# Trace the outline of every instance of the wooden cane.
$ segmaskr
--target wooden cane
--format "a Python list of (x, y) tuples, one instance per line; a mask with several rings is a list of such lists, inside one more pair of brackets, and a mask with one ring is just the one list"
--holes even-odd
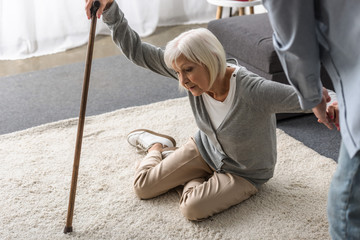
[(89, 84), (93, 51), (97, 18), (96, 13), (100, 6), (100, 2), (98, 0), (94, 0), (91, 9), (91, 25), (88, 44), (86, 60), (84, 79), (83, 84), (81, 101), (77, 134), (75, 149), (73, 168), (69, 201), (67, 216), (66, 225), (64, 229), (64, 233), (72, 232), (72, 222), (73, 216), (76, 191), (78, 175), (83, 134), (84, 125)]

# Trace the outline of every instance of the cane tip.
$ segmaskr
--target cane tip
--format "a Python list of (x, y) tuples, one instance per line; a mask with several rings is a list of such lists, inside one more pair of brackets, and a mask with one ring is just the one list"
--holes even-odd
[(69, 227), (65, 226), (64, 231), (65, 234), (72, 232), (73, 230), (71, 226)]

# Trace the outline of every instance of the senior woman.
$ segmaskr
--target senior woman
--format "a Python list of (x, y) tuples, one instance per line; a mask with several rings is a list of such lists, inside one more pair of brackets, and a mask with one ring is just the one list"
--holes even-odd
[[(276, 159), (276, 123), (275, 112), (302, 112), (296, 93), (292, 87), (263, 79), (240, 66), (227, 64), (223, 47), (211, 32), (203, 28), (193, 30), (183, 33), (168, 43), (165, 50), (142, 42), (138, 34), (131, 29), (118, 5), (110, 0), (102, 0), (98, 15), (103, 14), (103, 20), (111, 30), (114, 42), (133, 63), (162, 75), (175, 79), (187, 90), (189, 100), (199, 131), (182, 146), (166, 157), (164, 149), (176, 146), (175, 140), (171, 137), (145, 129), (135, 130), (128, 135), (128, 143), (148, 153), (138, 164), (135, 171), (134, 189), (139, 198), (146, 199), (155, 197), (175, 188), (180, 190), (180, 210), (188, 220), (201, 220), (220, 212), (247, 199), (258, 192), (259, 188), (273, 176)], [(86, 10), (88, 15), (91, 0), (87, 0)]]

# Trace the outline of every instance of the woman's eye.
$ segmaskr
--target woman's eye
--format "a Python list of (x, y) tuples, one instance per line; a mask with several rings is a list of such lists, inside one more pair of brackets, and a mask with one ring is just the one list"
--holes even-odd
[(190, 72), (194, 69), (192, 68), (188, 68), (184, 71), (189, 72)]

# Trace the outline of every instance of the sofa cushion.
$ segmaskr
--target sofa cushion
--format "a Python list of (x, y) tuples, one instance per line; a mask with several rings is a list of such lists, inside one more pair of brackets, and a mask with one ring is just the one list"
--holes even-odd
[(232, 56), (236, 56), (237, 59), (247, 63), (258, 68), (262, 71), (270, 74), (278, 72), (283, 72), (281, 65), (273, 46), (272, 37), (273, 32), (269, 21), (267, 13), (260, 14), (239, 16), (210, 21), (208, 24), (208, 29), (217, 37), (224, 47), (227, 54)]

